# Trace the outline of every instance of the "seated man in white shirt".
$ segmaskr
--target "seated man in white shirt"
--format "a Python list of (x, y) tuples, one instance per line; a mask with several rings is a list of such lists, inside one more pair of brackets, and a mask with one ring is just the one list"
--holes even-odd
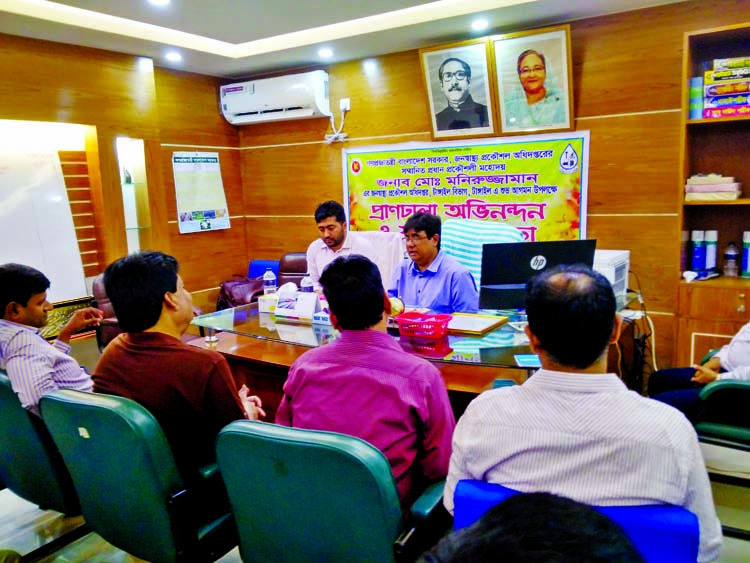
[(0, 266), (0, 309), (2, 313), (0, 320), (0, 364), (6, 371), (12, 387), (24, 408), (38, 415), (38, 403), (42, 395), (52, 390), (64, 388), (90, 392), (93, 385), (90, 374), (69, 355), (70, 349), (69, 341), (72, 335), (85, 328), (96, 326), (103, 315), (99, 309), (89, 307), (77, 310), (61, 331), (52, 346), (41, 336), (40, 329), (47, 325), (48, 313), (54, 308), (47, 299), (47, 290), (50, 286), (50, 281), (42, 272), (25, 265), (9, 263)]
[(714, 507), (709, 480), (694, 429), (680, 411), (629, 391), (617, 376), (606, 372), (608, 347), (618, 339), (622, 320), (616, 313), (616, 299), (607, 278), (583, 266), (570, 266), (548, 270), (527, 282), (526, 309), (528, 317), (527, 333), (532, 350), (539, 355), (542, 368), (522, 385), (487, 391), (475, 399), (458, 422), (453, 441), (453, 450), (444, 496), (446, 508), (453, 512), (453, 493), (459, 479), (475, 479), (498, 483), (522, 492), (548, 492), (593, 505), (623, 505), (670, 504), (684, 507), (698, 516), (700, 531), (700, 561), (715, 561), (722, 548), (722, 532)]
[(320, 234), (320, 239), (313, 241), (307, 249), (307, 262), (308, 272), (312, 280), (316, 291), (321, 292), (322, 288), (319, 282), (320, 276), (327, 265), (340, 256), (347, 256), (353, 254), (363, 255), (378, 265), (378, 257), (375, 249), (368, 241), (354, 233), (349, 233), (347, 229), (345, 210), (342, 205), (334, 201), (327, 201), (318, 205), (315, 212), (315, 218)]

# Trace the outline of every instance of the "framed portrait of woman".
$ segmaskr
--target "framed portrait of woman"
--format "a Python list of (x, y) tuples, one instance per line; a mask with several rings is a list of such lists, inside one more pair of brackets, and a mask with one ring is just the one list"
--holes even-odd
[(489, 56), (490, 52), (489, 42), (487, 38), (472, 40), (420, 49), (420, 56), (428, 106), (432, 122), (433, 139), (447, 139), (488, 136), (496, 133), (496, 120), (494, 112), (494, 92), (495, 88)]
[(570, 30), (568, 25), (491, 37), (497, 77), (500, 122), (502, 134), (573, 129), (572, 67), (570, 57)]

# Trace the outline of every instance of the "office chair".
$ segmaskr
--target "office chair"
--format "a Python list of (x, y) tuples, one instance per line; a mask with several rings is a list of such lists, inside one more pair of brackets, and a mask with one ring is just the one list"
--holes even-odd
[(101, 274), (94, 278), (92, 285), (92, 290), (94, 297), (93, 307), (100, 309), (103, 313), (103, 317), (96, 328), (96, 338), (99, 351), (103, 351), (107, 344), (123, 331), (119, 327), (116, 315), (112, 304), (106, 293), (103, 280), (103, 275)]
[[(408, 550), (407, 536), (419, 536), (417, 527), (406, 529), (391, 468), (383, 453), (362, 439), (336, 433), (298, 429), (252, 421), (236, 421), (223, 428), (217, 439), (217, 459), (228, 493), (239, 531), (241, 555), (244, 561), (271, 561), (278, 563), (325, 562), (329, 563), (394, 562), (398, 554)], [(412, 516), (423, 528), (441, 503), (443, 482), (429, 488), (412, 507)]]
[(294, 252), (285, 254), (280, 258), (278, 273), (278, 286), (280, 287), (286, 283), (293, 282), (299, 287), (302, 279), (306, 276), (308, 267), (306, 253), (304, 252)]
[[(669, 505), (644, 505), (640, 506), (594, 506), (595, 509), (620, 525), (647, 563), (696, 563), (699, 551), (699, 527), (697, 517), (691, 512), (681, 507)], [(471, 525), (493, 506), (514, 495), (522, 493), (501, 485), (473, 480), (462, 480), (457, 483), (454, 496), (454, 529), (458, 530)]]
[(229, 512), (209, 521), (202, 521), (194, 506), (190, 490), (184, 487), (169, 445), (159, 424), (147, 410), (137, 403), (126, 398), (68, 390), (58, 390), (45, 395), (40, 403), (43, 418), (70, 471), (78, 492), (85, 520), (93, 530), (108, 542), (134, 556), (154, 563), (203, 562), (215, 561), (237, 544), (235, 524)]

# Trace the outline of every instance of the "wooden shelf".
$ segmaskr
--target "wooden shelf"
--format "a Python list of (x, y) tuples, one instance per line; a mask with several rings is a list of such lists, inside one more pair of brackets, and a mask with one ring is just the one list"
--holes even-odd
[(689, 282), (683, 280), (679, 281), (681, 286), (708, 287), (714, 288), (737, 289), (750, 289), (750, 278), (742, 278), (740, 277), (732, 278), (722, 276), (705, 280)]
[(699, 126), (711, 124), (734, 122), (750, 121), (750, 115), (746, 116), (741, 116), (729, 117), (717, 118), (695, 119), (690, 119), (686, 120), (686, 125), (692, 125)]
[(720, 201), (684, 201), (682, 205), (689, 206), (693, 206), (698, 205), (702, 206), (733, 205), (750, 205), (750, 198), (741, 198), (736, 200)]

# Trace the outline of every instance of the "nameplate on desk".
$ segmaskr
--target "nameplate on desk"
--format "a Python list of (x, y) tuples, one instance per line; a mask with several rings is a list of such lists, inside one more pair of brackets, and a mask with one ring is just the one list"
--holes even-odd
[(295, 296), (287, 298), (280, 297), (276, 306), (275, 313), (276, 318), (283, 318), (291, 320), (295, 320), (311, 322), (315, 313), (320, 311), (320, 301), (317, 293), (309, 293), (297, 292)]

